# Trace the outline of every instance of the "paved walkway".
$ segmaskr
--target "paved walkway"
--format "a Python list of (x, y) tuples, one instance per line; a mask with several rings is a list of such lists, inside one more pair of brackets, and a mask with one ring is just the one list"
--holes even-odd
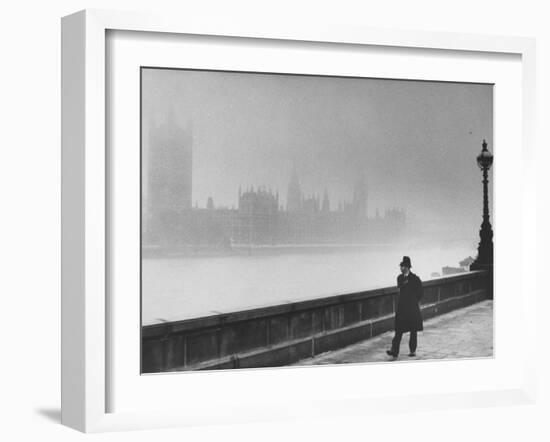
[[(399, 360), (417, 360), (489, 357), (493, 356), (493, 301), (484, 301), (468, 307), (456, 310), (440, 316), (424, 321), (424, 331), (418, 333), (418, 344), (416, 357), (408, 358), (408, 340), (409, 334), (404, 334), (401, 344)], [(386, 354), (386, 350), (390, 348), (393, 332), (388, 332), (368, 340), (337, 350), (325, 353), (315, 357), (297, 362), (293, 365), (312, 365), (388, 361), (392, 359)]]

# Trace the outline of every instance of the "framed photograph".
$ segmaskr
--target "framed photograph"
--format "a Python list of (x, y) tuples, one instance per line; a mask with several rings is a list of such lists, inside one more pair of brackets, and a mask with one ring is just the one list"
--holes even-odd
[(534, 254), (534, 182), (529, 170), (534, 161), (534, 41), (520, 38), (361, 29), (324, 24), (295, 27), (266, 23), (224, 22), (93, 10), (66, 16), (62, 23), (62, 221), (62, 423), (85, 432), (294, 418), (366, 414), (373, 410), (478, 406), (532, 402), (535, 382), (533, 365), (535, 325), (528, 319), (536, 304), (534, 280), (524, 277)]

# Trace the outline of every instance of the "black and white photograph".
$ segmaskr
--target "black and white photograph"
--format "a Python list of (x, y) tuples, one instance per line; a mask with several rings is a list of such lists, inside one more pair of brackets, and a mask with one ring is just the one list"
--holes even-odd
[(493, 202), (493, 84), (273, 73), (218, 71), (141, 67), (141, 373), (360, 363), (390, 363), (493, 357)]
[(292, 0), (170, 1), (88, 0), (84, 2), (22, 0), (3, 4), (2, 134), (2, 353), (0, 441), (96, 441), (109, 442), (329, 442), (379, 439), (384, 442), (550, 441), (550, 355), (545, 324), (550, 302), (545, 285), (550, 245), (550, 172), (550, 32), (546, 1), (463, 0), (454, 5), (430, 0), (381, 2)]

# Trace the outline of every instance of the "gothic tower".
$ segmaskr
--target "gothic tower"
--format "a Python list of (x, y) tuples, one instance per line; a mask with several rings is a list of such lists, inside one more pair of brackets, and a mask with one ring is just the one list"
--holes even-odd
[(368, 192), (366, 178), (364, 174), (361, 174), (359, 178), (356, 182), (354, 187), (353, 198), (353, 206), (356, 216), (360, 219), (367, 217), (367, 204)]
[(294, 167), (288, 187), (287, 196), (287, 211), (292, 212), (300, 211), (302, 208), (302, 194), (300, 185), (297, 173)]
[(323, 211), (321, 212), (329, 212), (330, 210), (330, 203), (329, 201), (327, 189), (325, 188), (323, 196), (322, 206), (321, 210)]
[(187, 124), (185, 128), (181, 128), (176, 121), (173, 111), (170, 111), (162, 124), (151, 127), (149, 133), (148, 165), (147, 172), (147, 206), (149, 217), (149, 223), (148, 230), (153, 240), (168, 236), (183, 212), (192, 208), (192, 146), (193, 138), (191, 125)]

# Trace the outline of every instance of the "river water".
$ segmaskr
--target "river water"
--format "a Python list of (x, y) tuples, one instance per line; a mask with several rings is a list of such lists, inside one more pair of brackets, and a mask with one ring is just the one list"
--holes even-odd
[[(399, 271), (399, 263), (404, 253), (400, 248), (378, 248), (342, 250), (318, 252), (305, 252), (221, 256), (165, 258), (144, 258), (142, 264), (142, 320), (144, 325), (203, 316), (360, 291), (377, 287), (394, 285)], [(448, 247), (408, 248), (405, 253), (411, 257), (414, 272), (423, 280), (428, 280), (433, 272), (441, 273), (442, 266), (458, 266), (459, 261), (469, 256), (475, 256), (475, 247), (466, 245)]]

